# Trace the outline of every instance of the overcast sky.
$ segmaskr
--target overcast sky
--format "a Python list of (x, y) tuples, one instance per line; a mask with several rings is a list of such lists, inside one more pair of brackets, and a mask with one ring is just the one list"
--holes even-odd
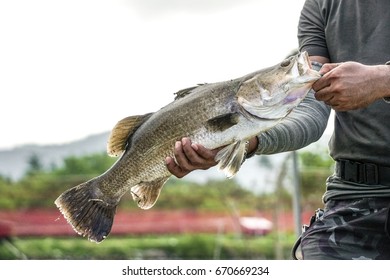
[(155, 111), (173, 100), (173, 93), (181, 89), (205, 82), (217, 82), (239, 77), (259, 69), (278, 63), (297, 46), (296, 30), (299, 16), (304, 0), (76, 0), (14, 0), (0, 2), (0, 90), (1, 102), (0, 119), (1, 125), (0, 150), (23, 144), (58, 144), (80, 139), (92, 134), (109, 131), (117, 121), (127, 116)]

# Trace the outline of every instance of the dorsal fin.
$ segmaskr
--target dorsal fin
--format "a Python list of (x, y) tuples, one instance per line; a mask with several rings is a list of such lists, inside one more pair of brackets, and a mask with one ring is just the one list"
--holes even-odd
[(176, 100), (182, 98), (191, 93), (192, 93), (192, 91), (200, 86), (206, 85), (206, 83), (202, 83), (204, 84), (199, 84), (196, 86), (191, 87), (180, 90), (178, 92), (174, 93), (175, 97), (174, 99)]
[(127, 117), (119, 121), (112, 130), (107, 143), (107, 151), (108, 155), (113, 156), (119, 156), (125, 151), (127, 143), (128, 138), (150, 117), (153, 113), (148, 113), (150, 114), (131, 116)]

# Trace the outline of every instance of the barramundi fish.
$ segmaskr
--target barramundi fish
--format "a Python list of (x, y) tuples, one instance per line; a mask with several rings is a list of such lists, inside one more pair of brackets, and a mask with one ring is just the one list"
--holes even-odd
[(303, 52), (288, 58), (274, 66), (260, 70), (236, 79), (216, 83), (204, 84), (178, 91), (175, 100), (153, 113), (128, 117), (119, 121), (112, 130), (107, 143), (108, 155), (120, 157), (110, 169), (101, 175), (66, 191), (57, 198), (55, 203), (66, 219), (76, 232), (92, 241), (100, 242), (106, 238), (111, 230), (117, 206), (124, 194), (129, 191), (140, 208), (149, 209), (156, 203), (164, 184), (172, 176), (166, 166), (166, 157), (173, 157), (175, 142), (187, 136), (193, 143), (200, 144), (210, 149), (221, 148), (215, 159), (218, 163), (218, 168), (230, 178), (238, 172), (245, 157), (247, 140), (271, 128), (284, 119), (305, 98), (313, 83), (321, 77), (318, 72), (312, 69), (307, 53)]

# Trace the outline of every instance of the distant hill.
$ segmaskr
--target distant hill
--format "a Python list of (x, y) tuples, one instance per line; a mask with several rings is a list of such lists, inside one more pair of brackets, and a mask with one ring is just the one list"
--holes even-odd
[[(71, 156), (78, 156), (105, 151), (109, 132), (93, 135), (83, 139), (65, 144), (51, 145), (26, 145), (7, 150), (0, 150), (0, 174), (15, 180), (20, 179), (27, 172), (29, 158), (33, 155), (37, 155), (44, 167), (48, 168), (54, 164), (58, 166), (62, 164), (64, 158)], [(279, 173), (282, 162), (285, 160), (289, 153), (282, 153), (277, 155), (267, 156), (256, 156), (246, 161), (237, 175), (234, 177), (242, 186), (255, 192), (268, 192), (274, 188), (274, 183)], [(223, 172), (218, 172), (216, 168), (212, 168), (208, 170), (195, 171), (184, 177), (187, 180), (203, 183), (215, 179), (225, 179)], [(308, 146), (317, 150), (319, 146), (326, 150), (328, 136), (324, 136), (320, 141)]]
[(109, 132), (93, 135), (83, 139), (65, 144), (51, 145), (26, 145), (7, 150), (0, 150), (0, 174), (8, 177), (14, 180), (21, 178), (25, 173), (28, 167), (28, 160), (33, 155), (37, 155), (45, 167), (49, 167), (54, 164), (56, 165), (60, 165), (65, 157), (73, 155), (82, 155), (105, 151), (106, 147), (106, 143), (109, 135)]

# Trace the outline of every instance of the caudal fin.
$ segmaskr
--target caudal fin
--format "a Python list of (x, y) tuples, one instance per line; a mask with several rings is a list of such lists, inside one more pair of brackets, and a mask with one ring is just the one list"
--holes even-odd
[(92, 181), (88, 181), (66, 191), (55, 200), (56, 205), (68, 222), (78, 234), (85, 236), (90, 240), (98, 243), (104, 240), (108, 235), (110, 233), (116, 211), (117, 204), (112, 205), (104, 201), (98, 197), (96, 189), (94, 189)]

